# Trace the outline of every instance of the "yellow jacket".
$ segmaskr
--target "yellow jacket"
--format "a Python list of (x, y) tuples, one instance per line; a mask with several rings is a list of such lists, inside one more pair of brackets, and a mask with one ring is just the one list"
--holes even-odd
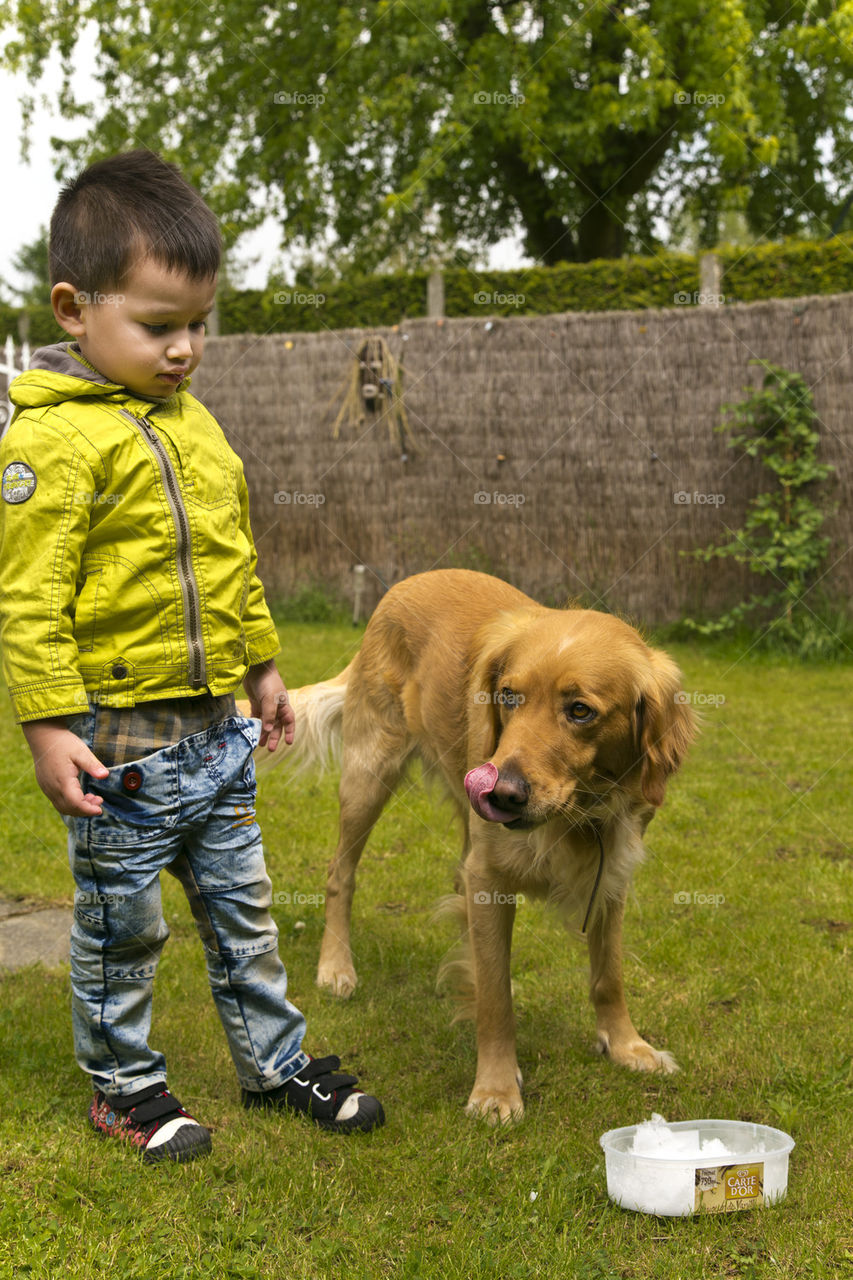
[(229, 693), (239, 685), (248, 667), (276, 655), (279, 643), (257, 574), (243, 467), (213, 417), (184, 388), (160, 402), (139, 399), (90, 368), (69, 342), (35, 352), (32, 369), (14, 380), (9, 395), (18, 408), (0, 447), (0, 638), (5, 676), (19, 722), (81, 712), (92, 701), (116, 707), (166, 697)]

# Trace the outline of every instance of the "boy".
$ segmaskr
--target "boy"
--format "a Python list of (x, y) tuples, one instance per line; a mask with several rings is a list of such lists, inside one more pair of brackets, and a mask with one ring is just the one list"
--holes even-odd
[[(159, 871), (169, 869), (187, 893), (205, 950), (210, 983), (247, 1106), (290, 1107), (334, 1131), (371, 1130), (385, 1121), (380, 1102), (358, 1089), (334, 1056), (314, 1061), (301, 1049), (305, 1021), (287, 997), (255, 807), (253, 748), (293, 742), (294, 716), (273, 658), (280, 648), (258, 577), (242, 466), (214, 419), (186, 390), (204, 349), (204, 322), (214, 303), (221, 244), (215, 217), (177, 170), (150, 151), (132, 151), (92, 165), (61, 193), (51, 223), (50, 256), (54, 315), (73, 341), (42, 349), (10, 389), (17, 413), (0, 449), (0, 637), (9, 692), (34, 758), (37, 781), (69, 826), (69, 857), (77, 888), (71, 944), (72, 1017), (77, 1061), (95, 1086), (89, 1119), (99, 1133), (128, 1140), (148, 1161), (193, 1159), (210, 1151), (210, 1133), (168, 1092), (164, 1057), (148, 1046), (154, 972), (168, 932), (160, 905)], [(243, 681), (255, 720), (238, 716), (233, 693)]]

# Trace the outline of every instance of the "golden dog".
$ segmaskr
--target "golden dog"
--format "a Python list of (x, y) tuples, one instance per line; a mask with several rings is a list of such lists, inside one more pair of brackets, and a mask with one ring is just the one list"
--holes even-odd
[(339, 843), (328, 872), (325, 927), (316, 981), (344, 997), (357, 985), (350, 945), (350, 919), (357, 864), (370, 832), (413, 756), (442, 778), (464, 821), (465, 843), (457, 885), (470, 957), (478, 1052), (476, 1079), (466, 1110), (504, 1121), (523, 1114), (511, 995), (510, 952), (517, 894), (546, 897), (563, 911), (566, 921), (586, 924), (599, 1049), (618, 1063), (638, 1070), (676, 1070), (672, 1056), (648, 1044), (633, 1027), (623, 992), (621, 940), (624, 906), (632, 869), (643, 857), (642, 833), (664, 798), (666, 780), (678, 767), (695, 731), (691, 711), (678, 696), (681, 674), (665, 653), (649, 648), (633, 628), (611, 615), (580, 609), (544, 609), (512, 586), (482, 573), (447, 569), (405, 579), (386, 594), (369, 622), (359, 653), (337, 678), (291, 692), (298, 730), (293, 747), (272, 757), (298, 764), (319, 764), (342, 738)]

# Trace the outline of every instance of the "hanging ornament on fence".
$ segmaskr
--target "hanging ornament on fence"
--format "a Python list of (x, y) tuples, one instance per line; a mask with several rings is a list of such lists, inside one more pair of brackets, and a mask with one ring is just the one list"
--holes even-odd
[(373, 335), (365, 340), (357, 351), (346, 380), (342, 402), (333, 426), (333, 437), (338, 440), (342, 428), (359, 429), (369, 418), (376, 417), (387, 422), (390, 441), (404, 454), (408, 451), (419, 452), (419, 446), (408, 419), (402, 393), (402, 375), (404, 371), (381, 336)]

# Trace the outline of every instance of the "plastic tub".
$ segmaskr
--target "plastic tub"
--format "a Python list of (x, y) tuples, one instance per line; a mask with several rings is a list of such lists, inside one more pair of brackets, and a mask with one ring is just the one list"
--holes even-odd
[(631, 1149), (640, 1126), (628, 1126), (606, 1132), (599, 1140), (605, 1153), (608, 1196), (624, 1209), (664, 1216), (685, 1216), (698, 1212), (732, 1212), (778, 1201), (786, 1195), (789, 1153), (795, 1145), (792, 1137), (780, 1130), (759, 1124), (719, 1119), (703, 1119), (666, 1124), (668, 1144), (683, 1149), (672, 1154), (666, 1149), (635, 1154)]

